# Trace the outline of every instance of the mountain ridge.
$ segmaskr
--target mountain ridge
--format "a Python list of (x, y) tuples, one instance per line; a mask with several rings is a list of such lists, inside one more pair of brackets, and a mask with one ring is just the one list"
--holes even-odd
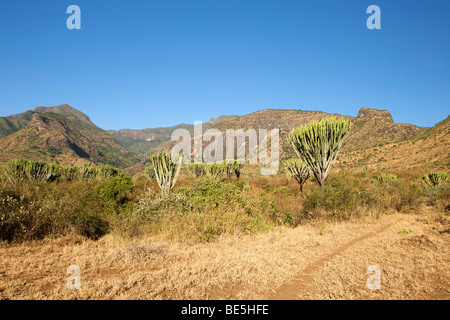
[[(177, 142), (171, 141), (171, 134), (176, 129), (186, 129), (193, 135), (194, 125), (183, 123), (175, 126), (141, 129), (104, 130), (96, 126), (87, 115), (68, 105), (64, 105), (50, 107), (37, 107), (19, 114), (0, 118), (0, 162), (4, 162), (8, 159), (27, 156), (38, 159), (55, 160), (65, 163), (77, 163), (85, 161), (113, 164), (121, 168), (136, 167), (150, 155), (162, 149), (169, 149)], [(390, 112), (386, 110), (362, 107), (356, 117), (313, 110), (287, 109), (263, 109), (243, 116), (223, 115), (202, 125), (203, 132), (209, 129), (217, 129), (224, 133), (228, 129), (280, 129), (280, 158), (284, 159), (295, 156), (286, 137), (291, 130), (312, 120), (320, 120), (327, 117), (345, 118), (353, 121), (352, 132), (342, 148), (337, 166), (342, 168), (370, 164), (374, 158), (373, 166), (378, 166), (388, 158), (392, 157), (392, 163), (401, 163), (402, 155), (395, 151), (401, 146), (409, 156), (403, 163), (424, 164), (427, 155), (413, 156), (413, 154), (422, 154), (424, 150), (433, 153), (434, 163), (447, 167), (449, 162), (444, 152), (438, 150), (448, 147), (450, 138), (450, 116), (430, 128), (426, 128), (408, 124), (395, 123)], [(386, 156), (378, 156), (378, 149), (382, 149)], [(417, 150), (415, 144), (421, 144), (423, 150)]]

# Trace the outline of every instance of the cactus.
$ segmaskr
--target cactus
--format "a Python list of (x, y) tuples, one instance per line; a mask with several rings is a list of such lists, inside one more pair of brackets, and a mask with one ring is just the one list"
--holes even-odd
[(24, 159), (19, 159), (17, 160), (12, 160), (8, 161), (4, 168), (4, 172), (6, 177), (11, 183), (16, 184), (23, 182), (27, 177), (25, 171), (25, 167), (27, 164), (28, 160)]
[(239, 162), (235, 159), (227, 159), (223, 161), (223, 169), (225, 176), (226, 174), (227, 179), (230, 179), (234, 174), (239, 181), (239, 179), (240, 175), (243, 164), (237, 163)]
[(206, 175), (206, 171), (205, 166), (204, 164), (197, 164), (193, 163), (195, 164), (189, 164), (188, 166), (188, 170), (195, 178), (199, 178), (205, 175)]
[(387, 173), (381, 173), (379, 176), (375, 177), (375, 180), (378, 184), (383, 185), (387, 185), (393, 182), (398, 180), (398, 177), (395, 175)]
[(216, 179), (222, 178), (225, 172), (225, 167), (223, 164), (219, 164), (213, 163), (214, 164), (209, 164), (205, 165), (206, 174), (210, 177)]
[(75, 180), (79, 178), (79, 174), (80, 168), (75, 166), (61, 166), (60, 169), (60, 176), (62, 180), (69, 182)]
[(87, 163), (89, 164), (85, 164), (79, 168), (79, 179), (82, 181), (87, 181), (91, 182), (95, 180), (96, 178), (97, 173), (95, 168), (93, 168), (91, 163)]
[(289, 140), (297, 154), (310, 168), (320, 186), (323, 186), (328, 176), (332, 166), (336, 159), (340, 148), (345, 140), (349, 136), (351, 129), (351, 122), (342, 118), (338, 120), (334, 118), (325, 118), (320, 121), (314, 120), (293, 130), (289, 134)]
[(434, 173), (427, 174), (423, 176), (422, 175), (421, 182), (425, 189), (426, 188), (433, 188), (442, 184), (448, 181), (448, 174), (446, 173), (440, 172), (436, 172)]
[(301, 158), (298, 158), (294, 159), (290, 159), (285, 162), (285, 168), (289, 175), (292, 177), (299, 183), (300, 187), (300, 192), (303, 192), (303, 186), (310, 176), (311, 172), (307, 164), (300, 159)]
[(100, 165), (95, 169), (96, 171), (96, 179), (98, 180), (102, 180), (106, 179), (110, 177), (114, 177), (118, 175), (120, 173), (119, 169), (116, 168), (110, 165)]
[(31, 182), (35, 182), (40, 183), (53, 180), (57, 178), (60, 174), (60, 169), (58, 165), (54, 164), (48, 164), (43, 161), (36, 161), (24, 159), (20, 159), (18, 160), (10, 160), (5, 166), (5, 174), (9, 181), (14, 184), (20, 183), (27, 179)]
[(168, 193), (172, 189), (176, 182), (180, 173), (183, 155), (181, 154), (174, 157), (173, 155), (166, 151), (162, 151), (156, 155), (151, 156), (150, 159), (153, 165), (157, 181), (160, 188), (163, 193)]

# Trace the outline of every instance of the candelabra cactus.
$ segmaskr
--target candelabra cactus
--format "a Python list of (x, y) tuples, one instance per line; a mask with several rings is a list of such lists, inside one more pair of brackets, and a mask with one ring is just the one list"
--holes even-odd
[(183, 155), (181, 154), (177, 155), (173, 155), (166, 151), (162, 151), (156, 155), (151, 156), (150, 159), (153, 165), (157, 181), (160, 188), (163, 193), (168, 193), (172, 189), (176, 182), (180, 173)]
[(323, 186), (328, 176), (332, 166), (336, 159), (340, 148), (345, 140), (349, 136), (351, 129), (351, 124), (350, 120), (330, 118), (325, 118), (320, 121), (314, 120), (291, 131), (289, 135), (289, 140), (298, 156), (308, 165), (316, 178), (320, 186)]
[(425, 189), (426, 188), (433, 188), (442, 184), (446, 182), (449, 178), (447, 173), (441, 172), (437, 172), (433, 173), (427, 174), (421, 178), (421, 182)]
[(195, 164), (189, 164), (188, 166), (188, 170), (195, 178), (199, 178), (204, 176), (205, 175), (206, 175), (205, 165), (203, 164), (197, 164), (193, 163)]
[(290, 159), (285, 162), (285, 168), (288, 173), (292, 177), (299, 183), (300, 187), (300, 192), (303, 192), (303, 186), (310, 176), (311, 172), (307, 164), (304, 162), (299, 158), (294, 158), (296, 159)]

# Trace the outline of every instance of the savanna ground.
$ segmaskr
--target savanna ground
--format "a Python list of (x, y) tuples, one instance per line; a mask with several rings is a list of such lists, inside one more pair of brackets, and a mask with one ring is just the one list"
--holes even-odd
[[(446, 299), (450, 299), (450, 225), (448, 188), (426, 193), (417, 184), (416, 177), (409, 173), (399, 174), (399, 182), (378, 186), (372, 178), (378, 173), (337, 174), (327, 181), (327, 189), (320, 189), (311, 181), (301, 196), (295, 183), (282, 176), (268, 178), (245, 176), (239, 182), (181, 179), (173, 193), (174, 199), (161, 201), (156, 191), (129, 196), (128, 202), (120, 195), (120, 207), (110, 203), (114, 217), (106, 219), (109, 230), (98, 237), (92, 236), (106, 224), (90, 218), (74, 222), (70, 217), (70, 201), (98, 203), (99, 199), (89, 193), (89, 197), (74, 185), (58, 196), (52, 187), (29, 190), (30, 186), (20, 187), (23, 196), (21, 208), (28, 212), (49, 206), (57, 207), (56, 213), (65, 210), (65, 217), (51, 216), (61, 235), (45, 234), (48, 219), (37, 226), (31, 239), (27, 239), (26, 232), (15, 231), (14, 236), (20, 240), (3, 241), (0, 248), (0, 299)], [(367, 267), (377, 264), (381, 271), (381, 289), (367, 289)], [(69, 265), (77, 265), (81, 271), (81, 289), (68, 289), (66, 283), (69, 276), (66, 272)], [(43, 191), (48, 202), (37, 204), (32, 195)], [(134, 181), (136, 189), (148, 190), (149, 183)], [(17, 189), (3, 185), (10, 199)], [(64, 196), (74, 190), (80, 194), (77, 200)], [(220, 194), (225, 196), (216, 203), (203, 200), (218, 198)], [(84, 209), (74, 206), (73, 211), (78, 213)], [(186, 205), (186, 198), (193, 201)], [(93, 230), (89, 224), (96, 224)]]

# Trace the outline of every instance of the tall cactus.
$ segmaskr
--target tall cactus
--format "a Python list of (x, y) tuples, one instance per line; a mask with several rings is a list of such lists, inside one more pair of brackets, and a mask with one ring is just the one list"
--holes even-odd
[(300, 192), (303, 192), (303, 186), (310, 176), (311, 172), (307, 164), (304, 162), (299, 158), (294, 158), (296, 159), (290, 159), (285, 162), (285, 168), (288, 173), (292, 177), (299, 183), (300, 187)]
[(446, 182), (449, 178), (448, 174), (444, 172), (435, 172), (433, 173), (427, 174), (423, 176), (422, 175), (421, 182), (425, 189), (426, 188), (433, 188), (442, 184)]
[(176, 182), (180, 173), (183, 155), (181, 154), (175, 157), (172, 156), (172, 154), (166, 151), (162, 151), (156, 155), (151, 156), (150, 159), (153, 165), (157, 182), (163, 193), (168, 193), (172, 189)]
[(336, 159), (339, 151), (344, 141), (350, 133), (351, 129), (351, 122), (342, 118), (338, 120), (334, 118), (325, 118), (320, 121), (314, 120), (293, 130), (289, 134), (289, 140), (298, 156), (307, 163), (318, 182), (322, 187), (328, 176), (332, 166)]
[(205, 166), (205, 169), (207, 176), (215, 179), (219, 179), (224, 176), (225, 172), (225, 167), (223, 164), (219, 164), (214, 163), (210, 164), (206, 164)]

